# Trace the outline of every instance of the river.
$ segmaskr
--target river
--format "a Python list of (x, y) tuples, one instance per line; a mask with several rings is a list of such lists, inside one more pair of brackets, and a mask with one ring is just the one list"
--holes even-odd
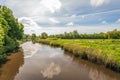
[(8, 56), (8, 60), (5, 64), (1, 66), (0, 71), (0, 80), (120, 80), (120, 74), (107, 69), (102, 66), (91, 63), (90, 62), (79, 59), (77, 59), (71, 55), (60, 48), (54, 48), (46, 45), (38, 44), (39, 43), (34, 44), (31, 42), (27, 42), (21, 45), (21, 46), (23, 49), (23, 53), (21, 52), (11, 54), (13, 55)]

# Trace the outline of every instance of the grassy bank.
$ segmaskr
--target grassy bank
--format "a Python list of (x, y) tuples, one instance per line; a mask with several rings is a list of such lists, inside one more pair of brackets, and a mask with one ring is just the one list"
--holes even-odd
[(60, 39), (56, 40), (50, 39), (41, 39), (43, 40), (38, 40), (39, 43), (47, 44), (53, 46), (60, 47), (67, 51), (71, 53), (75, 56), (79, 58), (87, 60), (92, 62), (95, 63), (102, 65), (103, 65), (108, 68), (118, 72), (120, 72), (120, 39), (116, 40), (101, 40), (95, 39), (97, 40), (91, 39), (86, 39), (88, 40), (84, 39), (79, 40), (75, 39)]

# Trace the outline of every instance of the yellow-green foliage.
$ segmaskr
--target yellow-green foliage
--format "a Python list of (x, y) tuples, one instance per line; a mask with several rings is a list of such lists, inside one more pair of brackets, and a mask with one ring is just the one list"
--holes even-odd
[(3, 47), (4, 41), (3, 43), (4, 37), (4, 30), (1, 26), (0, 24), (0, 55), (3, 51)]
[(120, 39), (115, 39), (117, 40), (113, 39), (59, 39), (57, 40), (48, 39), (44, 40), (40, 40), (41, 43), (46, 43), (54, 46), (58, 45), (56, 46), (60, 46), (65, 50), (71, 52), (77, 57), (82, 57), (80, 58), (86, 59), (93, 62), (102, 64), (109, 68), (114, 69), (112, 70), (120, 71)]
[(19, 47), (19, 45), (17, 41), (18, 39), (19, 41), (22, 37), (23, 33), (23, 25), (20, 23), (18, 21), (13, 15), (12, 11), (8, 8), (5, 6), (0, 6), (0, 62), (4, 59), (7, 52), (9, 52), (13, 51)]

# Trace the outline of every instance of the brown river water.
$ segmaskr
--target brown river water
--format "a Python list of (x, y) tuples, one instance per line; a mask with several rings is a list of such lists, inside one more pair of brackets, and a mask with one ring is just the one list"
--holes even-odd
[(0, 80), (120, 80), (120, 74), (107, 69), (102, 66), (91, 63), (90, 62), (78, 59), (70, 55), (71, 54), (66, 52), (60, 48), (53, 48), (49, 46), (40, 44), (32, 44), (32, 42), (27, 42), (21, 45), (21, 46), (23, 49), (23, 53), (21, 52), (15, 53), (8, 57), (8, 61), (3, 65), (1, 66), (0, 71)]

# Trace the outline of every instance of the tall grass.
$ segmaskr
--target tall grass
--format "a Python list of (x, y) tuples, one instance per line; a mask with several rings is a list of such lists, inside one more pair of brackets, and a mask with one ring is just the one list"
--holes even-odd
[(105, 40), (91, 39), (79, 39), (81, 40), (77, 39), (72, 39), (74, 40), (70, 39), (72, 40), (68, 39), (61, 39), (55, 40), (49, 39), (45, 39), (43, 40), (39, 40), (38, 42), (46, 44), (53, 46), (60, 47), (69, 52), (73, 54), (74, 56), (79, 57), (83, 59), (91, 61), (91, 62), (100, 64), (105, 66), (106, 67), (118, 72), (120, 72), (120, 39), (114, 40), (113, 39), (109, 40), (105, 39), (107, 40), (103, 39)]

